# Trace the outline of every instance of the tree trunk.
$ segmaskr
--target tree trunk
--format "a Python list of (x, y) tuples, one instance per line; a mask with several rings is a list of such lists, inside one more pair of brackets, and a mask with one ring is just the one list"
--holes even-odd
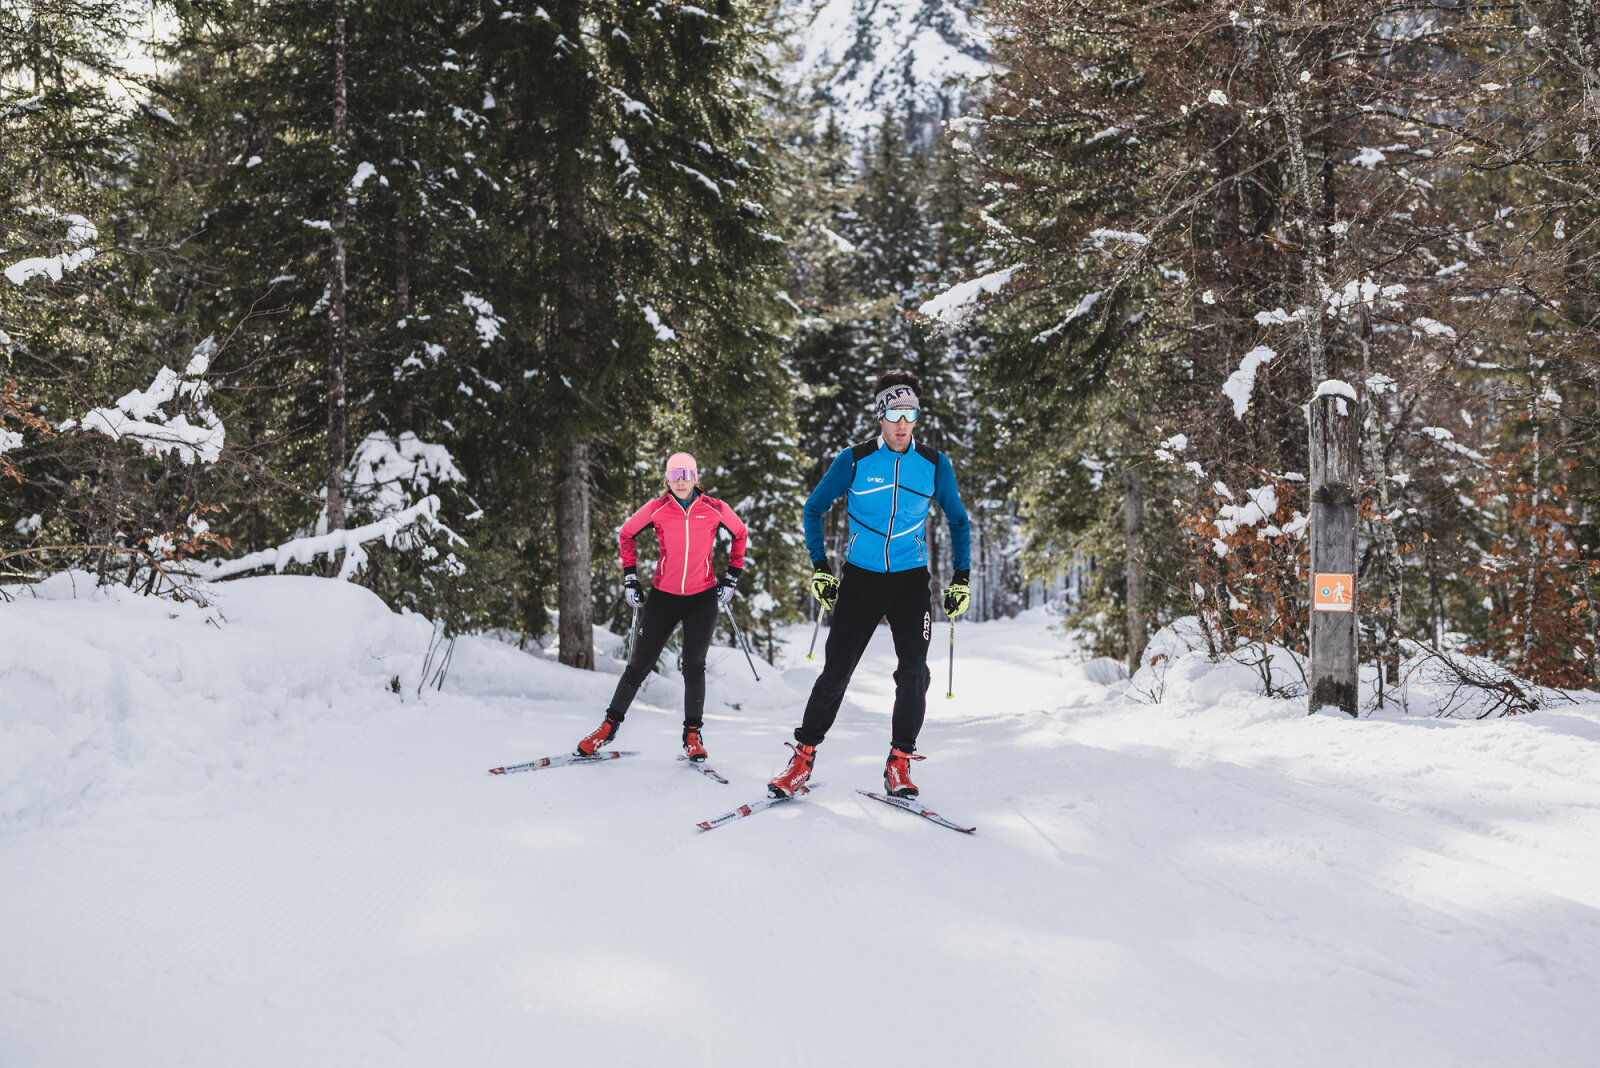
[(396, 261), (395, 290), (397, 312), (401, 319), (409, 317), (411, 305), (410, 298), (409, 265), (409, 245), (404, 200), (402, 199), (397, 210), (394, 233), (394, 250)]
[[(330, 225), (332, 234), (333, 264), (330, 286), (330, 319), (331, 333), (328, 368), (328, 410), (326, 470), (326, 514), (328, 531), (341, 530), (345, 527), (345, 498), (344, 475), (347, 443), (346, 370), (348, 343), (346, 296), (346, 247), (342, 232), (348, 218), (345, 166), (347, 107), (346, 82), (346, 35), (345, 0), (335, 0), (334, 32), (333, 137), (333, 173), (335, 177)], [(342, 564), (343, 552), (330, 556), (330, 568), (336, 573)]]
[(1533, 429), (1532, 441), (1533, 463), (1530, 497), (1531, 512), (1526, 531), (1529, 542), (1529, 550), (1526, 577), (1525, 615), (1522, 621), (1523, 630), (1519, 658), (1522, 669), (1527, 672), (1535, 641), (1535, 617), (1541, 538), (1539, 531), (1542, 471), (1542, 452), (1540, 407), (1544, 385), (1537, 375), (1529, 375), (1532, 397), (1529, 407), (1529, 416)]
[(1303, 286), (1300, 309), (1314, 388), (1327, 378), (1327, 365), (1321, 318), (1322, 295), (1325, 289), (1319, 261), (1320, 235), (1318, 231), (1315, 197), (1311, 186), (1303, 136), (1302, 107), (1282, 50), (1276, 27), (1268, 16), (1258, 24), (1264, 53), (1277, 86), (1277, 104), (1283, 123), (1289, 158), (1289, 168), (1301, 212), (1299, 244)]
[[(1353, 400), (1337, 395), (1314, 394), (1310, 409), (1311, 571), (1350, 575), (1350, 612), (1312, 611), (1310, 628), (1311, 688), (1310, 712), (1330, 705), (1357, 716), (1358, 686), (1355, 574), (1358, 469), (1356, 412)], [(1324, 283), (1320, 260), (1321, 236), (1303, 136), (1303, 111), (1275, 23), (1266, 13), (1258, 24), (1263, 54), (1275, 83), (1277, 108), (1282, 119), (1290, 173), (1298, 209), (1301, 286), (1300, 315), (1306, 343), (1313, 390), (1319, 389), (1329, 373), (1322, 323)]]
[(592, 574), (590, 556), (590, 467), (588, 442), (580, 440), (568, 449), (557, 499), (557, 561), (560, 663), (589, 670), (594, 668)]
[[(572, 439), (564, 459), (557, 509), (557, 566), (560, 654), (560, 663), (589, 670), (594, 668), (592, 570), (589, 550), (591, 517), (589, 435), (586, 418), (573, 422)], [(558, 172), (555, 229), (561, 239), (560, 268), (568, 281), (558, 290), (559, 300), (555, 313), (555, 338), (559, 362), (569, 368), (574, 383), (582, 383), (587, 376), (589, 307), (595, 288), (588, 274), (590, 249), (583, 174), (575, 159), (568, 159)], [(575, 407), (583, 404), (580, 385), (570, 403)]]
[(1143, 541), (1144, 523), (1144, 497), (1141, 476), (1127, 454), (1132, 446), (1132, 426), (1124, 440), (1123, 467), (1126, 595), (1125, 616), (1128, 651), (1128, 668), (1130, 676), (1138, 671), (1148, 640), (1144, 608), (1146, 596), (1145, 554)]
[(1353, 716), (1358, 716), (1357, 631), (1358, 598), (1355, 590), (1358, 465), (1357, 415), (1353, 401), (1341, 395), (1319, 394), (1310, 404), (1311, 428), (1311, 572), (1350, 575), (1349, 611), (1312, 611), (1310, 623), (1311, 685), (1310, 714), (1331, 706)]
[(1399, 639), (1398, 632), (1400, 608), (1397, 578), (1398, 552), (1393, 524), (1389, 516), (1391, 505), (1377, 401), (1371, 385), (1370, 358), (1371, 317), (1363, 311), (1361, 317), (1363, 374), (1367, 376), (1364, 418), (1368, 450), (1372, 458), (1379, 513), (1375, 526), (1378, 548), (1375, 572), (1379, 599), (1382, 606), (1379, 623), (1382, 629), (1378, 652), (1380, 674), (1377, 695), (1378, 707), (1383, 707), (1383, 687), (1397, 682), (1399, 670)]
[(1575, 139), (1575, 146), (1586, 163), (1592, 161), (1595, 153), (1600, 147), (1596, 142), (1600, 135), (1600, 59), (1595, 40), (1600, 27), (1597, 23), (1593, 0), (1572, 0), (1571, 12), (1572, 28), (1572, 41), (1583, 91), (1580, 113), (1580, 132)]
[(1600, 688), (1600, 606), (1596, 605), (1594, 581), (1595, 568), (1585, 565), (1583, 572), (1584, 588), (1589, 617), (1591, 645), (1589, 663), (1591, 679), (1596, 686)]

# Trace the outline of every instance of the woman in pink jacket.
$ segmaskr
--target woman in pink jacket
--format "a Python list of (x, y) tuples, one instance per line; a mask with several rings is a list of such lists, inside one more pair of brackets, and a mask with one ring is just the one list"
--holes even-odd
[[(690, 761), (706, 760), (702, 738), (706, 654), (714, 631), (718, 607), (731, 602), (744, 561), (748, 530), (730, 506), (701, 492), (695, 459), (687, 453), (674, 453), (667, 462), (665, 475), (668, 492), (641, 507), (622, 525), (619, 538), (626, 602), (633, 608), (644, 604), (630, 659), (599, 728), (578, 743), (577, 753), (590, 756), (615, 738), (629, 706), (676, 626), (684, 625), (682, 662), (685, 694), (683, 746)], [(655, 528), (658, 550), (650, 597), (643, 599), (636, 566), (635, 538), (651, 525)], [(724, 576), (719, 582), (714, 573), (713, 556), (718, 531), (726, 527), (733, 539)]]

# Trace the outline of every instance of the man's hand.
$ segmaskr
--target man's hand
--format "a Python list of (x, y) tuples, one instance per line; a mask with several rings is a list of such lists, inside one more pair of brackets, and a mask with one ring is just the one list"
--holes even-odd
[(943, 608), (947, 617), (952, 619), (966, 612), (970, 606), (971, 593), (969, 583), (969, 571), (962, 570), (954, 573), (952, 584), (943, 589)]
[(641, 587), (637, 574), (628, 574), (624, 579), (624, 598), (629, 607), (637, 609), (643, 604), (643, 596)]
[(811, 587), (816, 600), (827, 610), (831, 610), (838, 596), (840, 582), (833, 574), (829, 564), (824, 560), (814, 562), (815, 570), (811, 580)]

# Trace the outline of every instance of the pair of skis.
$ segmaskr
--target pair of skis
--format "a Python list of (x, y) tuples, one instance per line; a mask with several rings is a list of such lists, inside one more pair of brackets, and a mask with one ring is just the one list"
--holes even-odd
[[(489, 769), (490, 774), (502, 775), (570, 765), (596, 763), (639, 755), (638, 751), (605, 750), (592, 755), (566, 754), (541, 758), (529, 762)], [(794, 794), (783, 797), (766, 797), (740, 806), (716, 818), (700, 822), (697, 826), (704, 831), (747, 817), (758, 811), (794, 800), (821, 786), (817, 781), (801, 785)], [(915, 799), (898, 797), (877, 792), (857, 789), (858, 793), (956, 831), (973, 834), (977, 828), (954, 822), (925, 807)], [(689, 761), (686, 756), (679, 756), (678, 760), (719, 783), (727, 784), (728, 780), (705, 764)]]
[[(489, 773), (500, 775), (538, 770), (545, 768), (594, 763), (639, 755), (639, 751), (624, 751), (606, 750), (590, 755), (572, 753), (541, 758), (525, 763), (489, 769)], [(722, 784), (727, 784), (728, 780), (706, 764), (690, 761), (687, 756), (679, 755), (678, 760), (687, 764), (693, 769)]]
[[(941, 826), (967, 834), (975, 833), (976, 828), (959, 824), (927, 808), (914, 799), (898, 797), (877, 792), (857, 789), (857, 793), (916, 815)], [(709, 830), (735, 820), (749, 816), (758, 811), (794, 800), (821, 786), (820, 782), (809, 782), (797, 788), (794, 794), (783, 797), (767, 797), (741, 806), (712, 820), (704, 821), (698, 824), (702, 831)]]

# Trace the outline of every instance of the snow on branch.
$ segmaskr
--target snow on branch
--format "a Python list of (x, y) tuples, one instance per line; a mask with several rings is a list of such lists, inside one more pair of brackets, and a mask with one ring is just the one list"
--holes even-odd
[(975, 310), (983, 294), (996, 293), (1009, 282), (1015, 272), (1023, 268), (1026, 264), (1018, 264), (955, 285), (919, 306), (920, 313), (952, 326), (957, 325), (966, 320)]
[(1223, 393), (1232, 401), (1236, 418), (1242, 420), (1250, 404), (1256, 377), (1260, 367), (1277, 356), (1276, 351), (1264, 346), (1259, 346), (1245, 354), (1238, 369), (1232, 373), (1222, 387)]
[(205, 562), (196, 567), (197, 578), (220, 580), (268, 567), (280, 572), (291, 563), (309, 564), (318, 557), (343, 552), (343, 560), (338, 578), (348, 579), (356, 574), (368, 560), (365, 545), (380, 540), (391, 547), (399, 537), (414, 527), (427, 531), (440, 529), (459, 541), (458, 537), (438, 523), (439, 497), (429, 494), (406, 509), (363, 526), (294, 539), (275, 548), (259, 551), (234, 560)]
[(65, 273), (75, 270), (93, 259), (98, 251), (87, 243), (98, 238), (98, 228), (84, 216), (72, 214), (59, 215), (47, 209), (34, 209), (31, 214), (44, 215), (66, 226), (66, 240), (77, 246), (76, 250), (47, 257), (30, 257), (8, 267), (4, 270), (5, 278), (19, 287), (36, 277), (47, 277), (52, 281), (60, 281)]
[(381, 515), (396, 515), (405, 511), (410, 501), (410, 490), (427, 494), (435, 484), (465, 483), (465, 479), (444, 446), (423, 441), (409, 430), (392, 439), (381, 431), (369, 434), (357, 447), (346, 474), (346, 488), (351, 500)]
[(70, 253), (64, 253), (49, 257), (34, 257), (25, 259), (7, 268), (4, 273), (7, 279), (20, 287), (35, 277), (46, 276), (52, 281), (60, 281), (64, 274), (74, 270), (93, 259), (97, 251), (91, 247), (86, 247)]
[[(218, 461), (225, 441), (225, 429), (219, 417), (204, 403), (210, 388), (202, 379), (219, 348), (212, 334), (196, 346), (182, 375), (163, 366), (149, 389), (132, 391), (118, 400), (114, 406), (92, 409), (80, 422), (69, 420), (59, 428), (65, 431), (77, 427), (102, 433), (114, 440), (130, 439), (154, 457), (173, 451), (184, 464)], [(185, 412), (172, 417), (161, 407), (176, 397), (189, 399), (199, 423), (192, 423)]]
[(1094, 229), (1089, 235), (1096, 248), (1103, 249), (1107, 241), (1114, 241), (1139, 246), (1147, 245), (1150, 239), (1145, 235), (1135, 232), (1120, 231), (1107, 229)]
[(1395, 299), (1409, 291), (1403, 283), (1381, 286), (1368, 277), (1348, 282), (1341, 291), (1325, 291), (1326, 313), (1329, 317), (1349, 317), (1362, 308), (1375, 312), (1383, 308), (1400, 308), (1400, 303)]
[(1074, 321), (1088, 314), (1103, 296), (1104, 290), (1087, 293), (1066, 317), (1054, 327), (1040, 333), (1032, 339), (1035, 344), (1043, 343), (1061, 332)]

